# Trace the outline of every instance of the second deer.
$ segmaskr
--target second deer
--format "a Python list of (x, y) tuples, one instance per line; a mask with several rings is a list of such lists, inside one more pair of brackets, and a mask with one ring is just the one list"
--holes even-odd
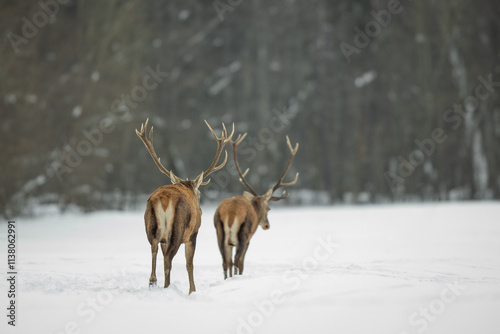
[[(284, 183), (282, 182), (298, 150), (298, 142), (293, 149), (288, 136), (286, 137), (288, 147), (291, 153), (287, 166), (276, 184), (272, 187), (263, 195), (258, 195), (256, 191), (251, 187), (245, 179), (248, 169), (242, 173), (237, 160), (237, 150), (238, 146), (246, 136), (246, 132), (244, 135), (239, 135), (236, 141), (231, 141), (235, 166), (240, 177), (240, 181), (245, 185), (248, 190), (241, 195), (223, 200), (218, 207), (214, 216), (214, 224), (216, 229), (219, 248), (222, 256), (223, 262), (224, 279), (227, 279), (228, 274), (232, 277), (234, 264), (234, 275), (243, 273), (245, 256), (250, 241), (259, 224), (265, 230), (270, 228), (269, 221), (267, 215), (270, 210), (269, 201), (277, 201), (289, 197), (285, 190), (281, 196), (273, 196), (274, 192), (282, 187), (294, 185), (298, 179), (299, 173), (297, 173), (295, 178), (292, 182)], [(236, 247), (236, 252), (233, 261), (233, 247)]]

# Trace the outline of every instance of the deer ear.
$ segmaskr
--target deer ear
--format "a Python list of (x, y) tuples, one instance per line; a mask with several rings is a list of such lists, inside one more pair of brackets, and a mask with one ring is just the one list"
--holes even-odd
[(273, 188), (271, 188), (265, 193), (264, 198), (267, 200), (265, 201), (269, 201), (272, 196), (274, 191)]
[(254, 195), (249, 192), (245, 191), (243, 193), (243, 197), (244, 197), (249, 200), (252, 201), (255, 197)]

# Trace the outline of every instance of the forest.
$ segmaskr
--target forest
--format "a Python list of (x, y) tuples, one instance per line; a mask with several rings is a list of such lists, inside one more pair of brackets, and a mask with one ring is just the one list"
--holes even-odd
[[(164, 165), (183, 178), (194, 178), (211, 163), (217, 146), (204, 120), (220, 135), (223, 123), (230, 129), (234, 123), (236, 133), (249, 133), (240, 147), (239, 162), (243, 169), (250, 168), (247, 179), (259, 193), (277, 181), (289, 157), (286, 138), (301, 145), (286, 179), (300, 172), (299, 182), (290, 189), (288, 204), (316, 205), (500, 199), (500, 2), (492, 0), (209, 0), (160, 1), (118, 0), (52, 0), (30, 1), (4, 0), (0, 4), (1, 57), (0, 68), (0, 212), (6, 217), (34, 214), (40, 205), (50, 205), (62, 211), (75, 208), (84, 211), (133, 208), (158, 187), (170, 181), (160, 173), (135, 132), (148, 117), (155, 130), (155, 148)], [(231, 148), (227, 145), (228, 163), (222, 171), (213, 174), (212, 182), (202, 189), (202, 201), (215, 202), (243, 191), (234, 167)]]

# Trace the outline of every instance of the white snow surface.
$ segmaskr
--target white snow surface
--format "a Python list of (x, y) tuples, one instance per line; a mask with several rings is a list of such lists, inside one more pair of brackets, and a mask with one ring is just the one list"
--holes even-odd
[[(500, 334), (500, 203), (496, 202), (421, 204), (386, 206), (309, 207), (275, 208), (269, 214), (271, 228), (266, 232), (259, 227), (250, 244), (243, 275), (224, 280), (221, 260), (212, 219), (215, 207), (203, 207), (203, 218), (194, 259), (196, 292), (190, 295), (183, 246), (174, 258), (170, 287), (150, 290), (148, 284), (151, 266), (150, 246), (146, 238), (142, 212), (104, 212), (89, 214), (69, 214), (17, 220), (18, 283), (16, 327), (7, 325), (7, 288), (6, 224), (0, 224), (1, 283), (0, 288), (2, 310), (1, 333), (180, 333), (378, 333), (391, 334), (436, 333), (443, 334)], [(159, 286), (163, 286), (163, 257), (159, 251), (157, 270)]]

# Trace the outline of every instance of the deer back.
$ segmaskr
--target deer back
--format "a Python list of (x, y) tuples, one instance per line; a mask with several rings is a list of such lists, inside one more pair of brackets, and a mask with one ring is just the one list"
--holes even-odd
[(220, 220), (226, 229), (235, 230), (237, 234), (242, 227), (244, 229), (243, 233), (247, 234), (250, 238), (255, 232), (258, 225), (258, 218), (257, 213), (251, 201), (243, 196), (238, 196), (226, 199), (221, 202), (216, 211), (216, 215), (219, 215)]
[[(199, 204), (198, 189), (195, 188), (192, 181), (183, 181), (176, 184), (163, 186), (159, 188), (151, 194), (147, 201), (147, 209), (145, 215), (145, 223), (148, 240), (159, 240), (163, 242), (185, 243), (190, 236), (199, 229), (201, 222), (201, 210)], [(175, 231), (172, 227), (175, 226)]]

